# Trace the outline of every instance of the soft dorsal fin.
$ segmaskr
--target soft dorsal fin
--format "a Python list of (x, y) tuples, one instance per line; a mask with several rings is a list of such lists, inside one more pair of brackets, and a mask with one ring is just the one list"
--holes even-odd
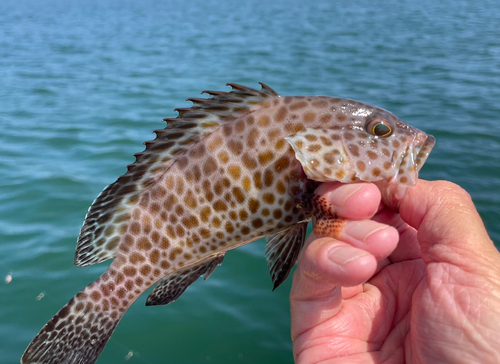
[(202, 92), (210, 95), (209, 99), (187, 99), (193, 102), (192, 108), (175, 109), (179, 114), (177, 118), (163, 119), (168, 122), (166, 128), (154, 131), (156, 138), (151, 141), (145, 142), (146, 148), (143, 152), (135, 154), (136, 161), (127, 167), (128, 171), (115, 182), (104, 189), (91, 206), (86, 216), (77, 244), (74, 263), (79, 266), (88, 266), (114, 257), (116, 249), (120, 241), (120, 227), (128, 221), (132, 207), (137, 203), (142, 192), (156, 183), (175, 161), (180, 156), (190, 149), (194, 144), (216, 129), (220, 125), (233, 120), (240, 116), (262, 107), (271, 98), (280, 97), (275, 91), (261, 83), (262, 89), (258, 90), (236, 84), (228, 83), (233, 89), (229, 92), (207, 91)]
[(160, 305), (166, 305), (178, 299), (187, 288), (197, 280), (200, 276), (205, 275), (205, 281), (212, 274), (216, 267), (221, 266), (224, 256), (224, 252), (223, 254), (219, 254), (209, 260), (194, 266), (176, 272), (162, 279), (153, 290), (147, 299), (146, 304), (147, 306)]
[(296, 262), (305, 240), (306, 233), (308, 222), (304, 222), (266, 238), (267, 243), (265, 249), (265, 254), (266, 260), (274, 286), (273, 291), (285, 281)]

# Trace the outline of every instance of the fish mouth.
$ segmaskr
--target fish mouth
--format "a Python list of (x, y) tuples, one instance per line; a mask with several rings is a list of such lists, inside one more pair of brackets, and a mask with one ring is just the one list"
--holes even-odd
[(399, 183), (410, 186), (414, 186), (418, 180), (418, 173), (425, 163), (436, 142), (434, 136), (425, 134), (425, 133), (419, 131), (415, 137), (407, 146), (397, 166), (396, 173), (390, 182)]
[(416, 170), (418, 173), (426, 161), (436, 142), (435, 137), (431, 135), (424, 134), (425, 136), (425, 140), (423, 144), (418, 144), (414, 145), (413, 149), (413, 153), (415, 164)]

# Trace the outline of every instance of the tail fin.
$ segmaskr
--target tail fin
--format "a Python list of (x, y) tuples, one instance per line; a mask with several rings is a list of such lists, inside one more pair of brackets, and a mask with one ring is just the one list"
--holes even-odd
[(42, 329), (28, 346), (21, 359), (21, 364), (35, 363), (40, 364), (90, 364), (95, 363), (125, 311), (124, 307), (113, 307), (107, 299), (97, 300), (90, 293), (89, 286), (71, 299)]

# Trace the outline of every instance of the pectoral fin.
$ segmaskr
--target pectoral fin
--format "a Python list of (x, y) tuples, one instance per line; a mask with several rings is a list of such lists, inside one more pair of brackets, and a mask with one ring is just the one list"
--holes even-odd
[(190, 285), (196, 281), (200, 276), (205, 275), (205, 281), (211, 275), (217, 266), (221, 265), (225, 254), (220, 254), (213, 258), (212, 258), (199, 264), (176, 272), (162, 279), (156, 286), (147, 299), (146, 306), (161, 305), (166, 305), (178, 299)]
[(297, 208), (304, 210), (314, 217), (313, 220), (313, 233), (318, 237), (330, 237), (337, 238), (344, 228), (347, 221), (338, 216), (333, 205), (326, 199), (314, 193), (304, 193), (298, 195), (295, 201)]
[(273, 291), (285, 281), (296, 262), (305, 240), (307, 226), (308, 222), (304, 222), (289, 229), (268, 237), (266, 238), (267, 244), (265, 248), (265, 255), (266, 259), (274, 286)]

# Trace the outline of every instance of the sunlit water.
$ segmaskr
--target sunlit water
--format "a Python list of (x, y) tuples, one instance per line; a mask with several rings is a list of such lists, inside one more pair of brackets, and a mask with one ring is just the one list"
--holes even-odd
[[(171, 109), (190, 106), (184, 99), (198, 96), (201, 90), (226, 90), (226, 81), (257, 87), (260, 80), (284, 95), (334, 95), (362, 100), (388, 109), (409, 123), (436, 136), (438, 142), (420, 177), (455, 181), (470, 192), (493, 239), (500, 243), (500, 122), (500, 6), (497, 1), (325, 1), (196, 1), (192, 2), (150, 1), (0, 1), (0, 355), (2, 363), (17, 363), (25, 347), (43, 325), (69, 298), (99, 275), (108, 263), (81, 269), (72, 265), (75, 242), (86, 211), (99, 192), (126, 170), (124, 166), (134, 161), (132, 154), (143, 149), (141, 142), (152, 139), (151, 130), (164, 127), (160, 119), (177, 115)], [(289, 333), (288, 281), (273, 294), (263, 254), (262, 240), (230, 253), (208, 281), (195, 283), (176, 303), (161, 307), (144, 307), (145, 296), (139, 298), (122, 320), (98, 363), (292, 363)]]

